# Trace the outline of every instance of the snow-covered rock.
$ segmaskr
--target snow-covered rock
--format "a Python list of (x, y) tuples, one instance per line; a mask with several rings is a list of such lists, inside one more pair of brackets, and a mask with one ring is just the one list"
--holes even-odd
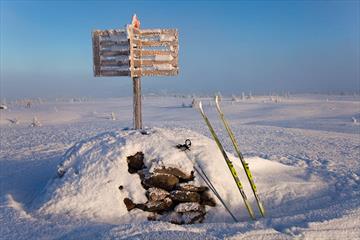
[(162, 189), (158, 188), (149, 188), (147, 192), (147, 195), (150, 201), (160, 201), (164, 199), (170, 195), (170, 193)]

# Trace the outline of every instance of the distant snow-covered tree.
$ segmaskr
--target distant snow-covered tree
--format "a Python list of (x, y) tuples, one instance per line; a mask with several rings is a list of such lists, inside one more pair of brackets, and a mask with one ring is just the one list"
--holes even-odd
[(190, 104), (186, 104), (184, 101), (182, 104), (183, 109), (184, 108), (192, 108), (193, 107), (192, 103)]
[(110, 119), (114, 121), (116, 120), (116, 117), (114, 112), (111, 112)]
[(20, 123), (21, 122), (17, 119), (19, 118), (16, 118), (12, 119), (7, 119), (10, 123), (11, 124), (15, 124), (16, 125)]
[(239, 102), (240, 100), (237, 96), (233, 95), (232, 96), (232, 102)]
[(275, 103), (279, 103), (280, 101), (280, 99), (278, 95), (276, 95), (275, 99)]
[(193, 98), (191, 105), (192, 108), (196, 108), (197, 102), (195, 98)]
[(42, 125), (40, 121), (38, 120), (36, 116), (34, 116), (32, 123), (29, 125), (32, 127), (41, 127)]
[(352, 122), (355, 124), (357, 124), (357, 119), (354, 117), (352, 117)]

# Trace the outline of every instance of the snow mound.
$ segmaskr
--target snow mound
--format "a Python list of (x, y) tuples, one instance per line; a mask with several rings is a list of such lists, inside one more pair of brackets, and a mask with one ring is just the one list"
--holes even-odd
[[(249, 218), (232, 177), (220, 152), (212, 140), (195, 132), (185, 129), (170, 129), (154, 128), (143, 132), (131, 130), (107, 132), (77, 143), (64, 154), (57, 176), (48, 183), (43, 195), (38, 198), (39, 212), (44, 214), (69, 216), (69, 217), (109, 223), (123, 223), (147, 221), (149, 213), (136, 209), (128, 212), (123, 202), (123, 198), (131, 198), (134, 202), (143, 203), (147, 200), (138, 175), (128, 173), (127, 157), (140, 151), (144, 153), (144, 164), (151, 172), (156, 168), (164, 165), (178, 168), (188, 173), (193, 170), (194, 163), (202, 167), (227, 204), (241, 220), (248, 220)], [(264, 204), (268, 211), (274, 209), (285, 201), (294, 199), (312, 191), (317, 191), (321, 186), (321, 180), (314, 178), (309, 180), (300, 178), (302, 169), (288, 166), (257, 157), (247, 158), (247, 159)], [(219, 202), (217, 207), (209, 208), (205, 222), (232, 222), (231, 218)], [(255, 211), (256, 205), (250, 188), (239, 160), (229, 153), (230, 158), (233, 162)], [(176, 144), (183, 144), (188, 137), (192, 141), (191, 150), (185, 153), (176, 148)], [(195, 173), (195, 184), (204, 185), (199, 176)]]

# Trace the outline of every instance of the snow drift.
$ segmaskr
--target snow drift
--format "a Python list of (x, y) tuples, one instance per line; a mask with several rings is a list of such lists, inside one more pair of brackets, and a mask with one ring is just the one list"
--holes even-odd
[[(171, 129), (153, 128), (143, 132), (133, 130), (106, 132), (89, 139), (77, 143), (66, 152), (58, 169), (58, 174), (47, 185), (43, 193), (38, 200), (39, 212), (44, 214), (69, 216), (69, 217), (109, 223), (130, 223), (147, 221), (148, 213), (137, 209), (128, 213), (123, 198), (130, 198), (137, 202), (143, 202), (147, 201), (138, 174), (129, 174), (126, 157), (140, 151), (145, 154), (145, 166), (151, 170), (164, 165), (175, 167), (187, 172), (193, 171), (194, 162), (202, 167), (227, 204), (240, 220), (250, 220), (236, 186), (219, 150), (211, 139), (192, 131), (185, 129)], [(297, 176), (302, 175), (302, 169), (285, 165), (258, 157), (246, 158), (248, 162), (267, 212), (271, 215), (283, 201), (288, 201), (300, 198), (311, 191), (317, 192), (323, 185), (320, 179), (310, 175), (307, 180)], [(204, 222), (231, 222), (232, 220), (220, 203), (215, 207), (209, 209)], [(246, 192), (255, 211), (259, 217), (253, 196), (239, 160), (229, 153), (229, 156), (237, 170)], [(186, 154), (175, 147), (178, 143), (183, 143), (188, 137), (192, 142), (191, 151)], [(194, 184), (205, 185), (195, 173)], [(298, 208), (306, 208), (297, 204)], [(283, 191), (289, 194), (282, 195)], [(281, 177), (283, 184), (279, 181)], [(312, 183), (317, 180), (317, 184)], [(119, 186), (123, 187), (120, 191)]]

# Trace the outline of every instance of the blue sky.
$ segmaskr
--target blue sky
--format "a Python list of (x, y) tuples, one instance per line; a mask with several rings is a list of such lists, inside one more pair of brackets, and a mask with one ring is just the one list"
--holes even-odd
[(251, 91), (255, 93), (268, 93), (272, 91), (310, 92), (347, 91), (359, 91), (360, 25), (360, 1), (190, 1), (73, 1), (1, 1), (1, 34), (0, 39), (1, 49), (1, 97), (13, 98), (18, 97), (50, 97), (73, 96), (113, 97), (131, 94), (132, 87), (130, 78), (123, 77), (107, 78), (93, 78), (92, 66), (91, 29), (104, 29), (121, 28), (130, 21), (133, 12), (139, 16), (142, 28), (178, 28), (180, 47), (180, 74), (176, 77), (143, 77), (143, 92), (164, 91), (187, 93), (211, 93), (220, 91), (224, 94), (239, 94), (243, 91)]

